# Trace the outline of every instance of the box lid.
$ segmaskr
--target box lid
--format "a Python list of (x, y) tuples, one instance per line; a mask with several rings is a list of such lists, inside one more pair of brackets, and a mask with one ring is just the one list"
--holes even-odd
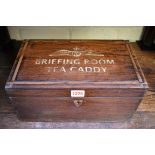
[(130, 43), (127, 41), (119, 41), (97, 40), (27, 40), (23, 42), (23, 43), (15, 62), (6, 85), (6, 88), (84, 88), (147, 88), (148, 86), (142, 71), (139, 65), (131, 47)]

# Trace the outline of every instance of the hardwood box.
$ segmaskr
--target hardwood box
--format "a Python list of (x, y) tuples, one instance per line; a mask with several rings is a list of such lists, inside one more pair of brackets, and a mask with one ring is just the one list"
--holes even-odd
[(122, 121), (130, 118), (137, 108), (147, 90), (148, 86), (142, 71), (138, 63), (131, 46), (128, 41), (88, 40), (25, 40), (22, 45), (19, 52), (5, 87), (7, 93), (10, 99), (17, 111), (19, 118), (26, 121), (104, 121)]

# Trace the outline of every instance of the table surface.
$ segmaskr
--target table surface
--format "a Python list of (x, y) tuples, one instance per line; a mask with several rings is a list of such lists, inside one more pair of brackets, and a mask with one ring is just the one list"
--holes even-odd
[(89, 123), (87, 122), (26, 122), (20, 121), (17, 117), (16, 112), (14, 108), (9, 102), (7, 96), (5, 92), (4, 87), (12, 66), (15, 56), (17, 52), (12, 50), (11, 48), (6, 50), (0, 51), (0, 128), (33, 128), (115, 128), (113, 129), (120, 128), (155, 128), (155, 51), (142, 51), (138, 46), (136, 43), (132, 43), (132, 46), (138, 59), (144, 73), (147, 81), (149, 85), (149, 89), (145, 96), (143, 100), (140, 104), (137, 110), (131, 119), (128, 120), (123, 122), (102, 122), (98, 123), (94, 122)]

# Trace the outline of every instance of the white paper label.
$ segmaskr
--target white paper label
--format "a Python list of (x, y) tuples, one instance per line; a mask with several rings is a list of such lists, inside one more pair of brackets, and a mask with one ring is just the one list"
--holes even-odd
[(85, 90), (71, 90), (71, 97), (84, 97), (85, 95)]

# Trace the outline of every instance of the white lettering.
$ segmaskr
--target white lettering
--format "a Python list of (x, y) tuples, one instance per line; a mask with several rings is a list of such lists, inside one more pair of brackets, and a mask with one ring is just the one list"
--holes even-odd
[(55, 64), (57, 63), (57, 59), (52, 59), (52, 62), (50, 63)]
[(62, 67), (47, 67), (47, 71), (49, 72), (53, 72), (51, 71), (56, 72), (65, 72), (69, 71), (70, 72), (74, 71), (83, 72), (106, 72), (107, 68), (108, 67), (72, 67), (68, 68)]
[(73, 64), (73, 60), (71, 59), (66, 59), (65, 65), (66, 64)]
[(62, 63), (62, 59), (58, 59), (58, 64), (61, 64)]
[(80, 66), (78, 70), (81, 72), (84, 72), (83, 68), (81, 67)]
[(61, 67), (60, 70), (60, 72), (66, 72), (66, 69), (63, 67)]
[(107, 60), (107, 64), (114, 64), (114, 60)]
[(101, 69), (104, 71), (102, 72), (106, 72), (107, 67), (101, 67)]
[(88, 64), (89, 62), (89, 60), (88, 59), (84, 59), (84, 64)]
[(92, 72), (92, 67), (85, 67), (85, 71), (88, 72)]
[(75, 59), (74, 62), (74, 64), (80, 64), (80, 60), (79, 59)]
[(94, 67), (93, 70), (94, 68), (94, 72), (100, 72), (100, 68), (98, 67)]
[(56, 69), (58, 69), (58, 67), (53, 67), (53, 72), (56, 72)]
[(51, 72), (51, 67), (47, 67), (48, 72)]
[(36, 59), (35, 64), (40, 64), (40, 59)]
[(99, 64), (106, 64), (106, 60), (100, 59), (99, 62)]
[[(47, 72), (65, 72), (63, 73), (70, 72), (89, 72), (87, 73), (92, 72), (96, 73), (103, 72), (107, 72), (107, 67), (103, 66), (107, 64), (111, 65), (115, 64), (115, 61), (112, 59), (82, 59), (83, 63), (81, 63), (80, 59), (36, 59), (35, 62), (36, 65), (45, 65), (50, 67), (47, 67)], [(77, 66), (80, 65), (80, 63), (81, 66)], [(83, 66), (81, 64), (85, 65)], [(55, 66), (52, 66), (53, 64)], [(50, 64), (51, 66), (49, 66)], [(64, 66), (65, 65), (67, 66)], [(94, 65), (96, 66), (93, 66)]]
[(98, 59), (100, 60), (94, 59), (89, 59), (91, 60), (87, 59), (84, 59), (84, 64), (101, 64), (99, 65), (106, 64), (114, 64), (114, 60), (104, 59)]
[(91, 62), (91, 64), (98, 64), (98, 60), (94, 59), (92, 59)]
[(70, 71), (74, 71), (72, 70), (77, 68), (78, 67), (72, 67), (71, 66)]
[[(72, 64), (80, 64), (80, 59), (36, 59), (35, 62), (35, 64), (45, 65), (50, 64), (65, 64), (63, 65)], [(101, 64), (99, 65), (106, 64), (115, 64), (115, 62), (112, 58), (111, 60), (107, 59), (98, 59), (100, 60), (96, 59), (84, 59), (83, 63), (86, 64)]]
[(47, 64), (47, 59), (42, 59), (42, 64)]

